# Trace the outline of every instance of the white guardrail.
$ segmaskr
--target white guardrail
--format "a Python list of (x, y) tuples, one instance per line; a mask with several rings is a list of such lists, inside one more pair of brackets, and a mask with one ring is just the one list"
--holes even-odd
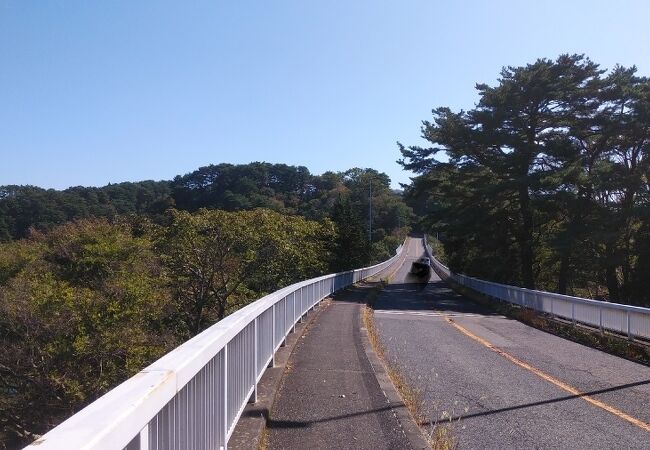
[(453, 272), (434, 257), (425, 237), (424, 244), (433, 268), (443, 280), (450, 279), (458, 284), (498, 300), (515, 304), (562, 318), (570, 320), (574, 323), (580, 323), (599, 328), (601, 332), (606, 330), (625, 335), (630, 339), (639, 338), (650, 340), (650, 308), (646, 308), (594, 300), (542, 291), (533, 290), (486, 281)]
[(327, 296), (352, 284), (378, 274), (398, 260), (404, 246), (399, 246), (394, 257), (374, 266), (315, 278), (294, 284), (261, 298), (230, 315), (178, 347), (59, 425), (27, 447), (41, 450), (94, 449), (179, 449), (226, 449), (229, 438), (246, 404), (256, 400), (256, 387), (266, 368), (273, 366), (275, 353), (305, 314)]

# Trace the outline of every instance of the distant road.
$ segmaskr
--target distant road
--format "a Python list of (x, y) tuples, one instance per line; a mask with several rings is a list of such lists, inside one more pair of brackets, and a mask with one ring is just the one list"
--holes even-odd
[(650, 368), (557, 337), (496, 314), (454, 293), (434, 273), (428, 283), (419, 282), (408, 274), (411, 262), (424, 254), (424, 249), (420, 239), (409, 239), (407, 260), (375, 303), (375, 322), (389, 359), (400, 366), (409, 383), (423, 391), (423, 411), (429, 423), (446, 422), (451, 415), (461, 449), (475, 448), (642, 449), (650, 449)]

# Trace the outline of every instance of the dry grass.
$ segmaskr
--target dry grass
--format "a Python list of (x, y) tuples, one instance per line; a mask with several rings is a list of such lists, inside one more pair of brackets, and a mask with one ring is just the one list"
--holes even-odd
[(434, 450), (455, 450), (458, 446), (458, 441), (452, 425), (438, 425), (434, 426), (432, 432), (428, 435), (427, 440), (430, 446)]
[(266, 450), (268, 447), (268, 428), (264, 427), (264, 428), (260, 437), (258, 445), (258, 450)]
[(523, 322), (531, 325), (537, 328), (544, 329), (548, 328), (549, 324), (547, 319), (531, 309), (527, 308), (521, 308), (516, 312), (517, 319)]
[(424, 406), (422, 391), (419, 389), (413, 388), (405, 379), (401, 372), (396, 366), (390, 364), (386, 366), (388, 375), (396, 388), (414, 420), (420, 426), (426, 421), (426, 417), (423, 412), (423, 404)]
[[(440, 415), (436, 404), (433, 415), (437, 419), (432, 423), (430, 423), (429, 430), (426, 434), (428, 445), (435, 450), (452, 450), (458, 448), (458, 440), (456, 432), (456, 427), (461, 419), (462, 415), (457, 413), (456, 409), (458, 405), (458, 401), (454, 401), (451, 411), (443, 411)], [(470, 407), (465, 407), (463, 412), (467, 413)]]

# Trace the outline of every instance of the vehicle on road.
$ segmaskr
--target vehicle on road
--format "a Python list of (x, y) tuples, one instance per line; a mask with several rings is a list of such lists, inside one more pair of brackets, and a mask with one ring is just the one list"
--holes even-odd
[(413, 262), (411, 268), (410, 273), (415, 276), (420, 277), (425, 277), (429, 276), (431, 268), (430, 263), (430, 259), (427, 257), (422, 257), (417, 260)]

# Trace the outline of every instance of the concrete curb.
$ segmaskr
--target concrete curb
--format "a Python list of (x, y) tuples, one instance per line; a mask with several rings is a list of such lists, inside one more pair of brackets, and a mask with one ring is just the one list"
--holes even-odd
[(331, 299), (327, 297), (318, 304), (312, 313), (308, 313), (305, 322), (296, 324), (295, 332), (288, 335), (285, 342), (285, 346), (279, 348), (275, 355), (275, 365), (271, 368), (267, 368), (258, 384), (257, 402), (246, 406), (228, 442), (228, 447), (237, 450), (256, 450), (264, 447), (267, 420), (284, 375), (290, 355), (298, 342), (315, 319), (319, 316), (320, 312), (329, 306)]
[(394, 415), (398, 421), (412, 449), (426, 449), (430, 448), (418, 426), (414, 421), (391, 380), (387, 372), (383, 363), (374, 350), (370, 341), (368, 330), (364, 325), (362, 315), (359, 318), (360, 323), (361, 339), (367, 357), (372, 367), (380, 387)]

